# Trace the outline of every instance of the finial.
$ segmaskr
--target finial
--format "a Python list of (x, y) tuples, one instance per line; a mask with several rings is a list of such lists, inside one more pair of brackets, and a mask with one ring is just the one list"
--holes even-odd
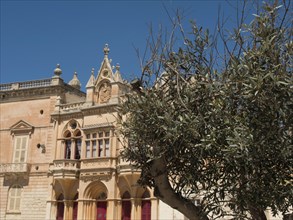
[(110, 50), (107, 43), (106, 45), (105, 43), (104, 51), (104, 55), (107, 56), (108, 55)]
[(91, 73), (93, 76), (94, 74), (94, 68), (92, 68)]
[(55, 71), (54, 69), (54, 73), (56, 76), (60, 76), (62, 74), (62, 70), (60, 68), (60, 64), (57, 64)]
[(120, 71), (120, 66), (118, 62), (116, 65), (116, 71)]

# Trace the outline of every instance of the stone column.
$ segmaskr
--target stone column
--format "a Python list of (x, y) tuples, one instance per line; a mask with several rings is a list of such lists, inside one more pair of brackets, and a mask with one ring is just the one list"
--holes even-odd
[(46, 213), (46, 219), (56, 219), (57, 211), (57, 201), (49, 201), (47, 202)]
[(113, 199), (106, 199), (107, 203), (107, 212), (106, 214), (108, 219), (116, 219), (115, 212), (116, 211), (115, 207), (115, 203)]
[(84, 211), (84, 201), (83, 200), (79, 200), (78, 205), (77, 219), (86, 219), (83, 217)]
[(95, 219), (96, 217), (96, 201), (94, 200), (91, 201), (90, 210), (90, 219)]
[(75, 157), (75, 139), (71, 139), (71, 147), (70, 145), (71, 152), (70, 159), (74, 159)]
[(141, 219), (141, 198), (136, 198), (135, 201), (136, 212), (135, 219)]
[(151, 198), (151, 219), (158, 219), (158, 213), (159, 203), (159, 199), (155, 198)]
[(64, 153), (65, 151), (65, 142), (64, 140), (58, 141), (57, 139), (57, 145), (56, 154), (56, 158), (54, 159), (64, 159), (65, 157)]
[(121, 217), (122, 213), (122, 201), (121, 200), (117, 200), (117, 210), (116, 208), (117, 212), (116, 215), (117, 219), (121, 219), (122, 215)]
[(135, 200), (136, 199), (132, 198), (130, 199), (131, 203), (131, 219), (136, 219), (136, 215), (135, 217), (136, 213)]
[(81, 219), (89, 219), (89, 213), (88, 215), (89, 211), (89, 201), (84, 201), (83, 204), (83, 218)]
[(73, 216), (73, 201), (71, 200), (64, 200), (64, 206), (65, 204), (64, 211), (64, 220), (72, 220)]

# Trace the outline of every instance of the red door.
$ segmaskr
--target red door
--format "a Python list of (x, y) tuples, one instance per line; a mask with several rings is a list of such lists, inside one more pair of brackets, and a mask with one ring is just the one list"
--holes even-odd
[(107, 202), (105, 201), (101, 201), (97, 202), (97, 215), (96, 220), (106, 220), (107, 204)]
[(131, 220), (131, 201), (122, 201), (122, 220)]
[(64, 207), (64, 203), (62, 202), (58, 202), (57, 207), (57, 215), (56, 220), (63, 220)]
[(141, 204), (142, 211), (141, 214), (142, 214), (141, 216), (141, 220), (151, 220), (151, 202), (148, 200), (143, 200)]
[(73, 207), (73, 220), (77, 220), (78, 208), (78, 202), (74, 202)]

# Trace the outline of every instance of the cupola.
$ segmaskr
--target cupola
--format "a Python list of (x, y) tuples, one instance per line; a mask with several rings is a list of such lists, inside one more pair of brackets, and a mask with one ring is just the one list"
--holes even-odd
[(77, 89), (80, 90), (81, 86), (81, 84), (78, 78), (77, 77), (77, 72), (75, 72), (72, 80), (70, 80), (68, 84)]

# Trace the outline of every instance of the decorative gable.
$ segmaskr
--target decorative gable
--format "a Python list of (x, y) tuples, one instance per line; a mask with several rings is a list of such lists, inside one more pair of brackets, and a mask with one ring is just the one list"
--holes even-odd
[(126, 82), (122, 79), (120, 71), (120, 66), (118, 63), (115, 67), (111, 67), (111, 60), (109, 60), (108, 55), (110, 50), (107, 43), (104, 48), (104, 58), (102, 62), (99, 71), (97, 72), (97, 76), (95, 79), (94, 73), (94, 69), (92, 69), (90, 77), (86, 86), (87, 91), (86, 104), (88, 106), (99, 104), (114, 103), (118, 103), (121, 92), (126, 91), (125, 88), (127, 87)]
[(12, 135), (19, 133), (24, 133), (29, 134), (33, 133), (34, 127), (30, 124), (22, 120), (20, 120), (20, 121), (11, 126), (10, 129)]
[(109, 79), (107, 80), (112, 81), (114, 80), (114, 75), (111, 66), (110, 60), (108, 58), (108, 54), (110, 50), (108, 46), (108, 44), (106, 44), (104, 50), (104, 58), (100, 68), (98, 72), (97, 80), (96, 81), (96, 85), (101, 81), (105, 79)]

